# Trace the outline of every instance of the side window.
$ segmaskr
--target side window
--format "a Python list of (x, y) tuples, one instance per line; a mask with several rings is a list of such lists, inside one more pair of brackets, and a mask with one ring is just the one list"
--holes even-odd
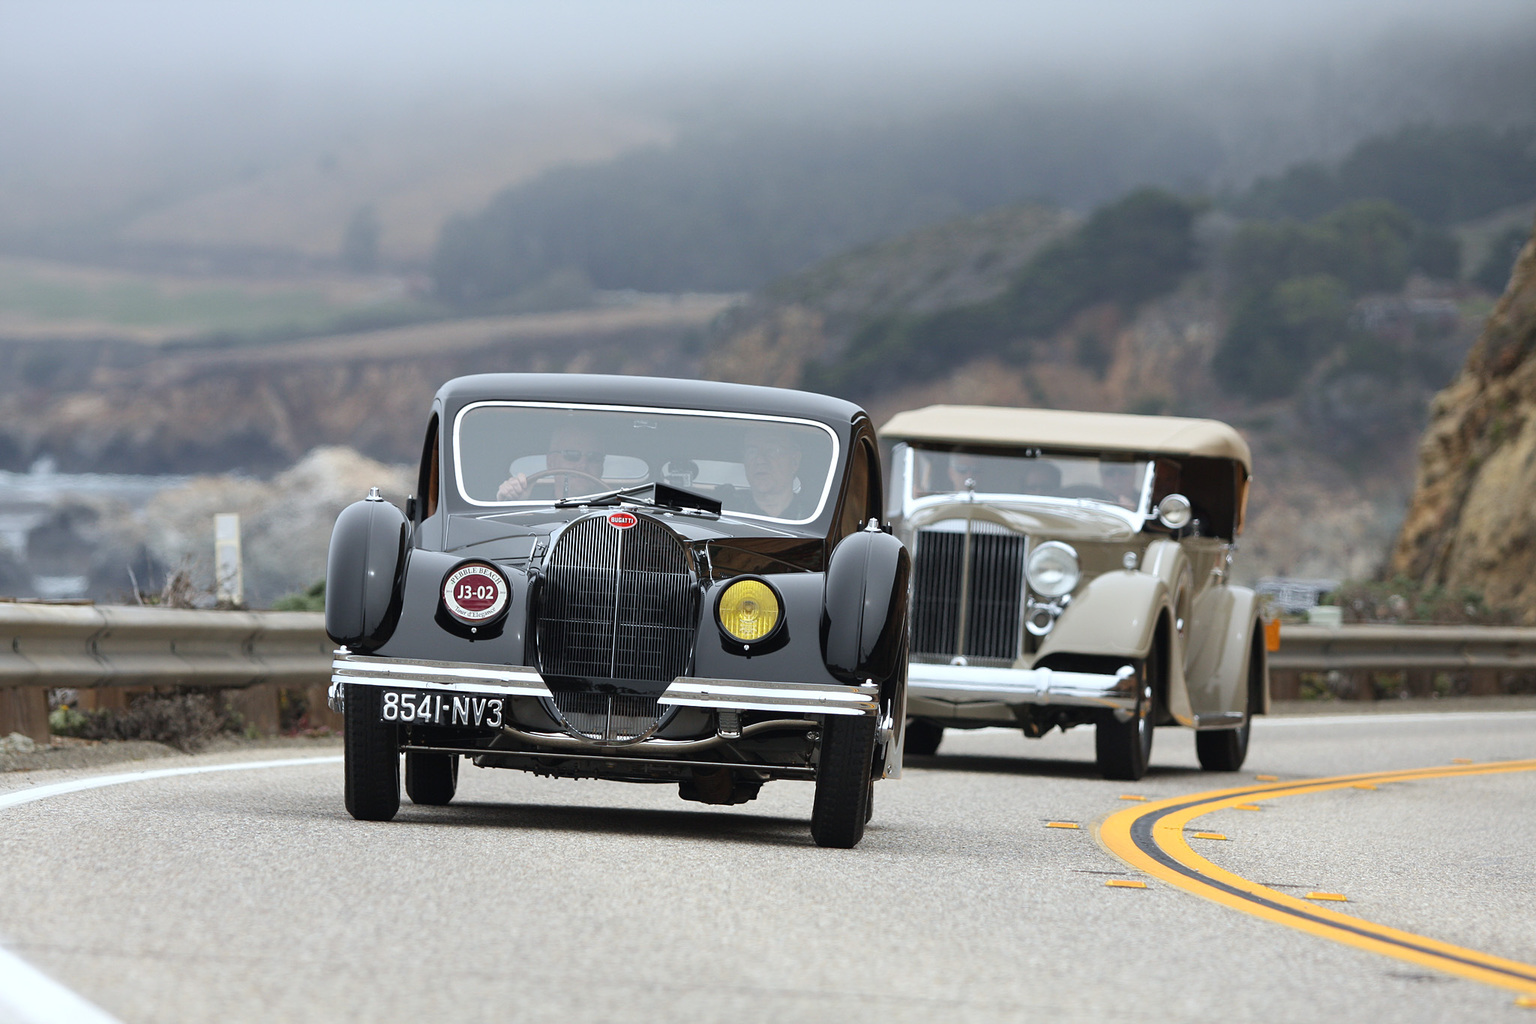
[(859, 529), (879, 509), (879, 495), (872, 492), (878, 486), (879, 474), (874, 469), (874, 453), (867, 441), (860, 441), (850, 459), (844, 502), (838, 526), (837, 536), (841, 538)]
[(438, 441), (438, 418), (434, 415), (429, 423), (424, 444), (417, 489), (422, 518), (428, 518), (437, 512), (440, 484)]

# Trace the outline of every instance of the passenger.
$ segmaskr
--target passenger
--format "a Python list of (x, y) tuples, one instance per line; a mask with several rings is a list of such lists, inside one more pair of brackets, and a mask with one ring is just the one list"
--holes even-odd
[(802, 519), (809, 513), (810, 497), (801, 493), (801, 484), (797, 476), (804, 455), (792, 431), (767, 426), (752, 426), (747, 429), (743, 452), (743, 462), (750, 491), (744, 511), (785, 519)]
[(1020, 493), (1037, 495), (1056, 496), (1060, 494), (1062, 483), (1061, 469), (1053, 462), (1038, 458), (1025, 461), (1020, 486)]
[(1146, 464), (1142, 462), (1103, 462), (1100, 466), (1100, 473), (1105, 489), (1113, 495), (1116, 504), (1133, 511), (1139, 507)]
[[(546, 471), (551, 473), (539, 480), (554, 480), (555, 499), (594, 493), (603, 489), (602, 475), (605, 458), (597, 432), (590, 427), (572, 423), (559, 425), (553, 431), (546, 462)], [(497, 488), (497, 501), (525, 500), (530, 493), (529, 474), (519, 473), (508, 478)]]

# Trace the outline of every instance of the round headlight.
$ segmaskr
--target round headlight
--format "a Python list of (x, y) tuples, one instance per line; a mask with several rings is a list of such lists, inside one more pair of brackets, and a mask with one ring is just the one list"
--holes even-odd
[(1028, 556), (1026, 574), (1029, 585), (1039, 595), (1050, 598), (1060, 597), (1069, 594), (1076, 586), (1080, 578), (1080, 568), (1077, 554), (1073, 548), (1061, 542), (1052, 541), (1037, 545)]
[(1162, 525), (1170, 529), (1181, 529), (1189, 524), (1193, 518), (1192, 506), (1188, 498), (1180, 494), (1170, 494), (1163, 498), (1156, 508), (1158, 520)]
[(734, 640), (744, 643), (756, 642), (769, 636), (780, 621), (781, 611), (779, 600), (772, 588), (760, 580), (746, 579), (732, 583), (721, 594), (716, 608), (717, 620), (722, 630)]

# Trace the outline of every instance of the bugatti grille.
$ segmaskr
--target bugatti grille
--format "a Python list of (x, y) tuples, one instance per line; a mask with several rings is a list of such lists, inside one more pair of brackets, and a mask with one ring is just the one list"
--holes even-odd
[(540, 673), (556, 677), (667, 683), (686, 671), (696, 622), (695, 593), (684, 547), (674, 534), (659, 523), (641, 515), (630, 529), (617, 530), (601, 515), (576, 522), (563, 533), (547, 558), (537, 637)]
[(584, 692), (557, 692), (552, 699), (560, 717), (571, 730), (590, 739), (612, 743), (626, 743), (646, 738), (659, 726), (664, 712), (655, 697)]

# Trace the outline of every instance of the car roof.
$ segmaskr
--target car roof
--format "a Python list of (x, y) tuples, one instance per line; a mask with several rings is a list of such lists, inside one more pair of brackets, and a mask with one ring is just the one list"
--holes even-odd
[(801, 417), (845, 427), (862, 414), (861, 407), (841, 399), (789, 389), (701, 380), (635, 376), (564, 373), (494, 373), (457, 377), (443, 384), (436, 395), (452, 409), (471, 402), (493, 400), (537, 401), (649, 406)]
[(1174, 417), (989, 406), (935, 405), (896, 414), (878, 432), (886, 439), (955, 444), (1029, 445), (1047, 448), (1101, 452), (1109, 451), (1178, 456), (1201, 456), (1238, 460), (1251, 474), (1251, 454), (1248, 444), (1234, 428), (1217, 420)]

